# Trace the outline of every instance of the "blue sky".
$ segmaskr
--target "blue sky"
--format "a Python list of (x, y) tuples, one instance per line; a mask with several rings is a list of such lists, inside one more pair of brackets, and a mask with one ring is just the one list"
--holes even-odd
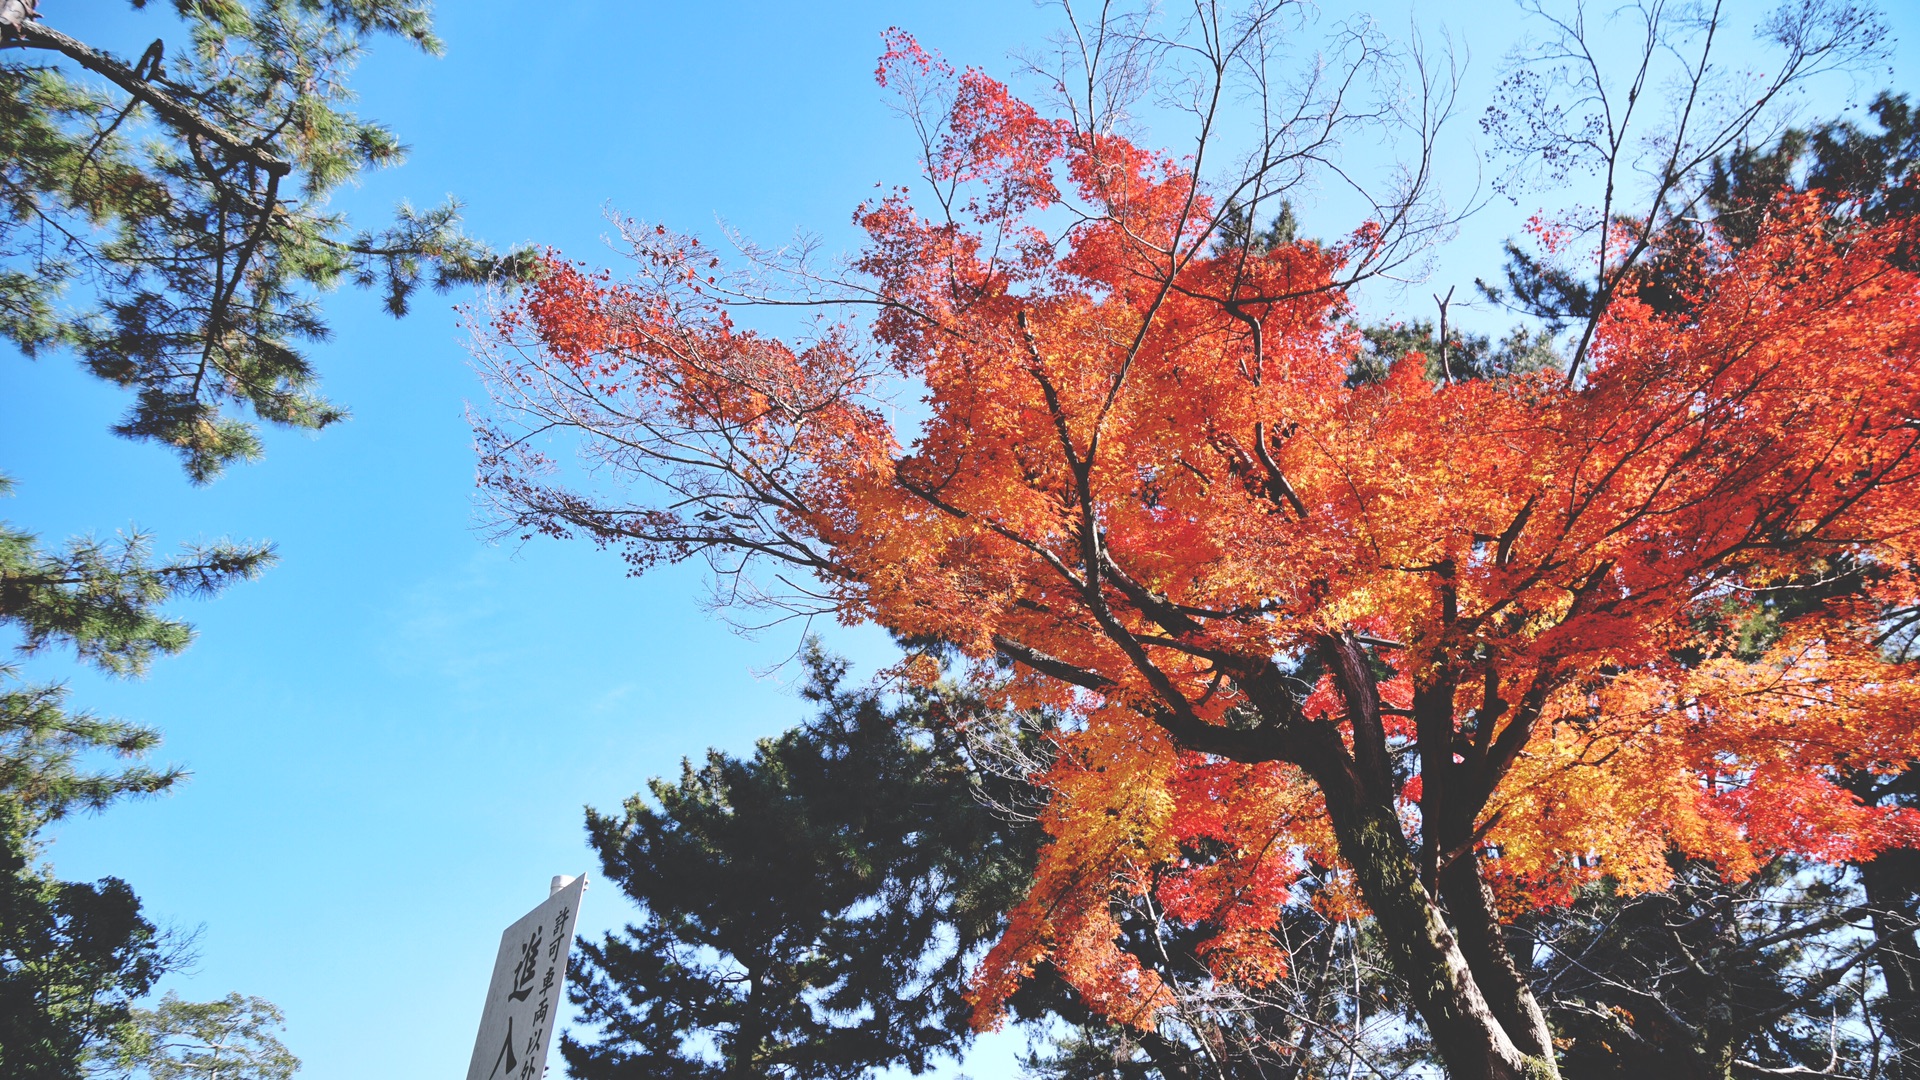
[[(479, 395), (450, 298), (423, 296), (409, 320), (390, 321), (365, 294), (329, 298), (336, 338), (314, 350), (328, 390), (355, 418), (315, 438), (273, 435), (265, 461), (193, 490), (166, 453), (107, 435), (125, 401), (62, 357), (0, 357), (0, 465), (19, 485), (0, 515), (48, 537), (142, 526), (162, 544), (223, 536), (276, 541), (283, 562), (259, 581), (179, 610), (200, 628), (198, 643), (135, 683), (72, 672), (75, 703), (159, 726), (168, 738), (160, 756), (194, 772), (178, 793), (64, 825), (54, 855), (64, 877), (129, 879), (157, 917), (201, 934), (197, 967), (167, 984), (198, 1000), (238, 990), (280, 1003), (310, 1080), (457, 1075), (466, 1061), (499, 931), (544, 896), (549, 875), (595, 870), (581, 831), (582, 805), (609, 806), (712, 744), (738, 752), (806, 715), (777, 666), (797, 644), (791, 630), (743, 640), (699, 607), (701, 580), (692, 568), (627, 579), (617, 561), (582, 544), (492, 548), (474, 531), (471, 446), (463, 410)], [(498, 245), (534, 241), (597, 260), (605, 205), (691, 230), (712, 230), (716, 217), (765, 240), (808, 226), (845, 247), (851, 210), (875, 185), (912, 179), (912, 145), (871, 80), (881, 29), (900, 24), (956, 61), (1010, 74), (1012, 50), (1042, 42), (1057, 16), (1022, 0), (959, 4), (444, 3), (437, 17), (448, 55), (430, 60), (383, 41), (356, 78), (364, 113), (390, 123), (413, 148), (412, 160), (339, 200), (369, 223), (402, 197), (430, 205), (451, 191), (467, 202), (470, 230)], [(1418, 6), (1420, 26), (1449, 23), (1473, 53), (1461, 128), (1468, 135), (1516, 22), (1503, 0)], [(96, 0), (42, 0), (46, 22), (128, 57), (161, 31), (163, 15)], [(1499, 243), (1532, 208), (1493, 203), (1444, 254), (1442, 288), (1495, 270)], [(605, 885), (587, 894), (580, 932), (596, 935), (628, 916), (622, 897)], [(829, 642), (872, 666), (886, 656), (877, 633), (830, 629)], [(997, 1040), (967, 1066), (974, 1077), (1009, 1076), (1012, 1039)], [(1444, 162), (1449, 183), (1470, 188), (1478, 159), (1464, 140)], [(1860, 76), (1861, 97), (1915, 66), (1904, 43), (1889, 69)], [(1920, 40), (1915, 4), (1891, 12), (1903, 39)], [(1307, 229), (1351, 224), (1322, 207), (1304, 205)], [(1833, 83), (1811, 111), (1831, 115), (1851, 88)], [(1406, 4), (1374, 5), (1389, 26), (1408, 25)], [(67, 674), (59, 663), (34, 661), (34, 674)]]

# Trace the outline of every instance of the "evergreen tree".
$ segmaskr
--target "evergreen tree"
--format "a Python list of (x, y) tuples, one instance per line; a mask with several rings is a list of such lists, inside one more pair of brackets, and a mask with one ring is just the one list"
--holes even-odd
[[(1496, 343), (1486, 335), (1448, 328), (1445, 343), (1433, 321), (1418, 320), (1360, 326), (1363, 343), (1347, 379), (1351, 386), (1384, 381), (1392, 364), (1413, 351), (1424, 355), (1426, 377), (1435, 382), (1463, 379), (1493, 379), (1562, 368), (1564, 362), (1555, 349), (1552, 331), (1516, 326)], [(1292, 243), (1299, 237), (1299, 223), (1292, 205), (1284, 200), (1265, 230), (1257, 227), (1253, 213), (1238, 201), (1230, 201), (1222, 215), (1214, 245), (1216, 253), (1254, 257)]]
[(1861, 920), (1861, 890), (1841, 871), (1778, 858), (1749, 880), (1728, 882), (1711, 865), (1676, 860), (1676, 882), (1665, 891), (1623, 896), (1611, 882), (1587, 890), (1571, 905), (1530, 920), (1523, 937), (1536, 961), (1533, 977), (1562, 1045), (1562, 1075), (1568, 1080), (1620, 1080), (1654, 1076), (1688, 1080), (1726, 1080), (1739, 1075), (1863, 1075), (1874, 1071), (1871, 1025), (1865, 1023), (1863, 984), (1873, 939), (1851, 931)]
[(1282, 200), (1279, 209), (1265, 230), (1257, 228), (1256, 211), (1236, 200), (1230, 200), (1218, 223), (1214, 246), (1216, 253), (1243, 253), (1249, 257), (1262, 255), (1294, 242), (1298, 234), (1298, 220), (1290, 201)]
[[(137, 533), (106, 543), (90, 537), (70, 539), (61, 551), (43, 549), (36, 536), (0, 522), (0, 622), (19, 633), (18, 649), (30, 655), (54, 645), (70, 647), (80, 659), (114, 675), (141, 675), (156, 654), (175, 654), (189, 643), (193, 632), (187, 624), (162, 612), (163, 603), (177, 596), (210, 596), (236, 581), (254, 577), (274, 561), (271, 546), (224, 542), (190, 547), (174, 558), (154, 561), (149, 536)], [(0, 497), (12, 494), (12, 480), (0, 475)]]
[(268, 1000), (233, 993), (216, 1002), (190, 1003), (169, 992), (154, 1009), (134, 1009), (116, 1061), (116, 1075), (127, 1080), (290, 1080), (301, 1065), (273, 1033), (285, 1023), (281, 1011)]
[[(1753, 242), (1769, 205), (1783, 191), (1818, 192), (1840, 225), (1849, 222), (1881, 223), (1920, 212), (1920, 118), (1904, 94), (1880, 93), (1867, 108), (1879, 131), (1866, 130), (1848, 120), (1830, 120), (1806, 129), (1787, 129), (1771, 146), (1743, 145), (1712, 161), (1700, 181), (1700, 207), (1716, 234), (1739, 247)], [(1477, 282), (1484, 297), (1542, 321), (1553, 332), (1592, 317), (1597, 297), (1591, 280), (1550, 257), (1536, 255), (1514, 240), (1505, 243), (1504, 285)], [(1681, 311), (1694, 295), (1700, 248), (1707, 235), (1707, 222), (1689, 218), (1669, 222), (1660, 230), (1646, 263), (1632, 277), (1640, 298), (1663, 311)]]
[(585, 1080), (747, 1077), (855, 1078), (897, 1065), (918, 1073), (965, 1045), (969, 1007), (963, 997), (969, 960), (998, 927), (997, 914), (1023, 890), (1034, 839), (978, 802), (989, 779), (970, 770), (955, 722), (994, 722), (952, 691), (919, 691), (891, 707), (878, 694), (843, 687), (844, 664), (815, 651), (806, 656), (811, 679), (803, 694), (822, 709), (815, 722), (765, 742), (746, 761), (713, 751), (702, 766), (687, 763), (678, 781), (653, 781), (650, 800), (636, 794), (618, 816), (589, 811), (588, 832), (606, 873), (642, 909), (640, 921), (583, 948), (573, 965), (573, 997), (596, 1038), (563, 1037), (562, 1049), (573, 1075)]
[[(1124, 936), (1170, 990), (1177, 1004), (1149, 1030), (1105, 1021), (1071, 993), (1050, 969), (1012, 1002), (1017, 1016), (1034, 1022), (1035, 1037), (1024, 1071), (1035, 1080), (1291, 1080), (1330, 1075), (1379, 1080), (1396, 1080), (1433, 1061), (1433, 1054), (1367, 919), (1331, 917), (1317, 905), (1312, 887), (1289, 904), (1275, 933), (1293, 959), (1266, 984), (1248, 988), (1217, 977), (1204, 952), (1208, 927), (1179, 924), (1149, 899), (1115, 905)], [(1207, 861), (1206, 853), (1193, 851), (1194, 861)]]
[(1392, 364), (1413, 351), (1423, 354), (1426, 375), (1432, 381), (1500, 378), (1562, 368), (1564, 362), (1555, 349), (1551, 332), (1517, 326), (1496, 343), (1486, 335), (1450, 328), (1444, 349), (1434, 323), (1425, 319), (1405, 323), (1381, 324), (1362, 328), (1364, 344), (1349, 375), (1349, 384), (1358, 385), (1384, 380)]
[(420, 284), (443, 288), (518, 268), (460, 233), (457, 202), (422, 211), (402, 203), (390, 224), (367, 230), (328, 207), (328, 197), (368, 169), (398, 164), (406, 150), (391, 130), (350, 113), (347, 76), (371, 35), (395, 35), (432, 54), (440, 50), (422, 0), (171, 0), (186, 43), (157, 39), (131, 64), (35, 19), (32, 4), (8, 3), (0, 75), (0, 334), (31, 356), (59, 346), (74, 349), (92, 373), (130, 391), (134, 399), (117, 433), (171, 446), (197, 483), (260, 452), (255, 420), (291, 428), (320, 429), (346, 415), (316, 392), (315, 372), (299, 348), (328, 334), (315, 294), (345, 282), (382, 291), (391, 312), (402, 315)]
[[(321, 395), (302, 345), (327, 336), (317, 294), (345, 282), (380, 291), (396, 316), (422, 284), (441, 289), (519, 267), (460, 233), (456, 202), (421, 212), (403, 204), (388, 224), (365, 229), (328, 207), (329, 196), (368, 169), (398, 164), (405, 149), (391, 130), (352, 114), (347, 76), (369, 38), (392, 35), (432, 54), (440, 49), (422, 0), (170, 0), (171, 31), (130, 62), (40, 21), (34, 0), (0, 2), (0, 335), (30, 357), (71, 349), (91, 373), (129, 391), (131, 403), (116, 433), (172, 447), (195, 484), (259, 453), (258, 423), (317, 430), (346, 415)], [(68, 708), (64, 686), (30, 682), (12, 665), (0, 666), (0, 1074), (10, 1078), (74, 1078), (132, 1034), (130, 1007), (181, 954), (144, 916), (133, 890), (115, 878), (92, 884), (62, 882), (45, 862), (46, 831), (67, 813), (169, 788), (182, 774), (132, 763), (98, 772), (91, 764), (103, 755), (136, 760), (158, 743), (155, 731)], [(35, 536), (0, 522), (0, 620), (24, 655), (59, 646), (106, 673), (130, 676), (189, 643), (190, 627), (162, 611), (170, 598), (208, 594), (260, 572), (273, 558), (267, 545), (211, 544), (159, 559), (145, 534), (44, 547)], [(222, 1006), (163, 1005), (156, 1015)]]
[[(999, 906), (1025, 892), (1043, 830), (1031, 817), (1051, 754), (1046, 715), (1007, 716), (950, 691), (916, 693), (891, 707), (873, 692), (842, 689), (843, 665), (813, 651), (807, 696), (823, 708), (815, 722), (764, 742), (748, 761), (714, 752), (674, 783), (654, 781), (651, 801), (635, 796), (620, 817), (589, 813), (589, 832), (608, 876), (641, 907), (643, 921), (582, 950), (574, 994), (597, 1038), (562, 1038), (572, 1074), (585, 1080), (737, 1076), (860, 1077), (893, 1064), (918, 1072), (971, 1041), (966, 990), (975, 948), (1000, 930)], [(1291, 1080), (1338, 1062), (1354, 1076), (1395, 1077), (1426, 1051), (1393, 999), (1391, 978), (1362, 921), (1328, 918), (1308, 892), (1292, 906), (1280, 930), (1298, 959), (1268, 985), (1252, 993), (1215, 980), (1201, 949), (1206, 933), (1173, 920), (1149, 898), (1116, 898), (1114, 913), (1129, 940), (1180, 998), (1180, 1009), (1149, 1031), (1114, 1024), (1094, 1013), (1045, 962), (1010, 1004), (1031, 1039), (1026, 1072), (1043, 1080)]]
[[(181, 779), (179, 769), (153, 769), (138, 762), (159, 740), (154, 730), (69, 708), (64, 686), (27, 682), (13, 664), (0, 664), (0, 1075), (21, 1080), (63, 1080), (81, 1075), (85, 1061), (108, 1050), (121, 1033), (132, 1004), (183, 957), (181, 950), (145, 918), (132, 888), (114, 877), (90, 884), (61, 881), (45, 862), (45, 830), (75, 811), (101, 809), (120, 798), (162, 792)], [(0, 525), (0, 626), (14, 632), (24, 653), (60, 646), (95, 668), (117, 675), (139, 675), (155, 656), (178, 652), (192, 639), (189, 627), (160, 609), (175, 596), (209, 594), (260, 571), (273, 557), (267, 547), (215, 544), (156, 561), (142, 535), (107, 544), (86, 537), (49, 551), (32, 534)], [(101, 758), (122, 763), (102, 769)]]
[(0, 929), (0, 1073), (14, 1080), (74, 1080), (85, 1075), (85, 1063), (114, 1046), (133, 1002), (148, 991), (158, 977), (183, 959), (179, 950), (142, 914), (140, 902), (126, 882), (110, 877), (95, 883), (64, 882), (33, 862), (38, 848), (17, 819), (15, 805), (0, 801)]

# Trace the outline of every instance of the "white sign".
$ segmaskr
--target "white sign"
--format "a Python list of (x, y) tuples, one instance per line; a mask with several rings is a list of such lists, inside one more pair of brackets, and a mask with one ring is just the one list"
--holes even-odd
[(540, 1080), (564, 992), (567, 964), (579, 905), (586, 883), (585, 875), (570, 880), (556, 877), (551, 897), (504, 931), (466, 1080)]

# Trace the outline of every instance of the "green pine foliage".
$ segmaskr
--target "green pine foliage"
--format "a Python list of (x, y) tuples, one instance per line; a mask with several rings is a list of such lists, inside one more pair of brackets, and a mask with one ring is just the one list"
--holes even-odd
[[(1496, 343), (1485, 335), (1448, 328), (1444, 347), (1433, 321), (1419, 320), (1361, 327), (1362, 346), (1347, 377), (1353, 387), (1384, 380), (1392, 364), (1413, 351), (1423, 354), (1426, 378), (1434, 382), (1501, 378), (1564, 369), (1564, 361), (1555, 346), (1553, 329), (1532, 330), (1518, 325)], [(1228, 202), (1214, 243), (1216, 253), (1256, 256), (1299, 240), (1299, 223), (1292, 205), (1284, 200), (1265, 228), (1258, 227), (1255, 214), (1239, 202)]]
[(68, 709), (64, 686), (24, 684), (13, 665), (0, 665), (0, 1075), (21, 1080), (67, 1080), (83, 1075), (84, 1062), (114, 1045), (132, 1006), (160, 976), (184, 960), (182, 949), (144, 917), (139, 899), (125, 882), (113, 877), (87, 884), (60, 880), (45, 861), (45, 829), (74, 811), (101, 809), (120, 798), (164, 792), (181, 777), (180, 769), (152, 769), (140, 761), (159, 741), (151, 729)]
[(994, 723), (951, 690), (918, 692), (897, 703), (842, 686), (845, 665), (813, 650), (807, 657), (811, 680), (804, 694), (822, 710), (816, 722), (761, 743), (748, 760), (712, 752), (703, 764), (687, 763), (678, 781), (654, 780), (650, 798), (635, 795), (617, 816), (588, 811), (588, 833), (608, 877), (640, 907), (640, 920), (599, 942), (585, 943), (573, 966), (574, 1000), (597, 1036), (567, 1034), (561, 1047), (573, 1076), (585, 1080), (759, 1077), (849, 1080), (897, 1066), (918, 1074), (965, 1045), (968, 1028), (964, 988), (968, 961), (998, 928), (997, 918), (1023, 890), (1033, 855), (1031, 834), (986, 809), (981, 779), (955, 734), (956, 721)]
[[(146, 918), (131, 887), (114, 877), (90, 884), (62, 881), (45, 860), (48, 828), (74, 812), (100, 810), (121, 798), (165, 792), (183, 776), (178, 768), (153, 769), (142, 761), (160, 740), (152, 729), (70, 708), (63, 685), (28, 682), (15, 664), (0, 663), (0, 1075), (16, 1080), (67, 1080), (83, 1076), (87, 1062), (117, 1048), (134, 1005), (161, 975), (184, 961), (184, 950)], [(33, 535), (0, 522), (0, 622), (26, 654), (58, 646), (94, 668), (116, 675), (139, 675), (156, 655), (178, 652), (192, 639), (189, 627), (161, 610), (175, 597), (207, 595), (256, 573), (272, 559), (266, 547), (214, 544), (156, 561), (144, 536), (124, 537), (111, 544), (84, 537), (50, 551)]]
[[(135, 532), (106, 542), (92, 537), (71, 538), (58, 551), (42, 547), (38, 537), (0, 521), (0, 623), (19, 632), (19, 650), (30, 655), (53, 645), (70, 647), (80, 659), (115, 675), (140, 675), (156, 654), (174, 654), (188, 646), (193, 634), (188, 624), (162, 613), (162, 604), (176, 597), (207, 597), (238, 581), (254, 578), (275, 561), (271, 545), (222, 542), (191, 546), (172, 558), (155, 560), (149, 535)], [(12, 493), (12, 480), (0, 474), (0, 498)]]
[(15, 1080), (73, 1080), (83, 1075), (86, 1062), (115, 1045), (131, 1007), (161, 975), (185, 961), (184, 949), (143, 915), (140, 901), (126, 882), (111, 877), (92, 883), (62, 881), (45, 861), (45, 829), (74, 811), (101, 808), (120, 798), (164, 792), (182, 776), (178, 768), (152, 769), (139, 761), (159, 740), (151, 729), (68, 709), (63, 686), (24, 684), (13, 666), (0, 664), (0, 1074)]
[[(20, 680), (16, 666), (0, 664), (0, 797), (15, 809), (14, 825), (31, 836), (77, 809), (98, 811), (123, 797), (154, 794), (167, 790), (184, 775), (178, 768), (153, 769), (140, 762), (160, 741), (153, 729), (68, 708), (66, 687), (58, 684), (29, 684)], [(103, 756), (115, 765), (102, 771), (96, 763)]]
[[(866, 1077), (892, 1067), (916, 1074), (963, 1052), (972, 1038), (965, 992), (971, 964), (1002, 928), (1001, 914), (1026, 890), (1043, 831), (1031, 815), (1045, 800), (1035, 781), (1050, 763), (1049, 717), (999, 714), (946, 687), (892, 699), (842, 686), (845, 667), (815, 649), (806, 654), (818, 720), (762, 743), (747, 760), (716, 752), (628, 801), (619, 816), (588, 812), (588, 831), (607, 875), (639, 908), (640, 920), (599, 942), (584, 942), (572, 970), (574, 999), (589, 1030), (564, 1035), (562, 1051), (577, 1080)], [(1009, 1005), (1030, 1039), (1025, 1073), (1040, 1080), (1279, 1080), (1337, 1067), (1358, 1078), (1398, 1076), (1423, 1059), (1424, 1045), (1404, 1021), (1377, 945), (1358, 921), (1331, 922), (1315, 908), (1311, 888), (1290, 905), (1279, 932), (1296, 960), (1266, 988), (1233, 988), (1215, 980), (1199, 949), (1209, 931), (1173, 923), (1150, 897), (1116, 898), (1114, 912), (1128, 949), (1150, 966), (1181, 1003), (1154, 1031), (1115, 1027), (1093, 1013), (1044, 961)]]
[[(1806, 129), (1788, 129), (1770, 146), (1743, 146), (1712, 162), (1700, 184), (1702, 210), (1722, 237), (1736, 245), (1751, 242), (1771, 201), (1784, 190), (1818, 192), (1832, 210), (1837, 228), (1855, 220), (1879, 223), (1920, 213), (1920, 116), (1904, 94), (1880, 93), (1867, 108), (1877, 130), (1869, 130), (1847, 120), (1831, 120)], [(1541, 321), (1553, 333), (1591, 317), (1597, 299), (1590, 277), (1508, 240), (1503, 284), (1476, 283), (1485, 298)], [(1682, 312), (1692, 301), (1695, 270), (1705, 236), (1700, 220), (1684, 219), (1666, 224), (1635, 283), (1640, 298), (1662, 312)], [(1909, 263), (1920, 256), (1920, 248), (1905, 254)]]
[(1872, 993), (1870, 971), (1862, 961), (1871, 952), (1871, 939), (1849, 929), (1861, 919), (1862, 892), (1838, 870), (1775, 860), (1750, 879), (1728, 882), (1713, 866), (1676, 860), (1676, 882), (1663, 892), (1623, 896), (1608, 884), (1586, 890), (1566, 909), (1544, 912), (1521, 924), (1536, 961), (1533, 977), (1561, 1045), (1564, 1080), (1630, 1080), (1652, 1076), (1723, 1080), (1740, 1075), (1890, 1075), (1870, 1039), (1873, 1029), (1865, 1009)]
[(1382, 381), (1393, 364), (1410, 353), (1419, 352), (1424, 358), (1424, 374), (1432, 382), (1493, 379), (1565, 369), (1550, 331), (1516, 327), (1496, 343), (1486, 335), (1449, 328), (1444, 351), (1434, 323), (1422, 319), (1407, 323), (1382, 324), (1361, 328), (1364, 345), (1347, 376), (1350, 386)]
[[(92, 374), (127, 390), (130, 400), (116, 433), (172, 447), (195, 484), (260, 453), (260, 425), (319, 430), (346, 415), (322, 395), (306, 348), (328, 336), (320, 295), (343, 284), (379, 291), (393, 315), (404, 314), (416, 292), (520, 273), (524, 257), (497, 255), (460, 232), (457, 202), (422, 210), (403, 204), (384, 225), (353, 223), (328, 200), (368, 170), (399, 164), (406, 150), (392, 130), (354, 114), (348, 76), (369, 41), (386, 36), (437, 54), (428, 4), (419, 0), (167, 0), (159, 37), (136, 59), (119, 57), (61, 31), (57, 9), (0, 27), (0, 332), (28, 357), (71, 351)], [(285, 1077), (296, 1063), (265, 1032), (279, 1014), (255, 998), (196, 1005), (169, 999), (149, 1013), (133, 1006), (184, 953), (146, 919), (131, 888), (115, 878), (92, 884), (62, 882), (46, 862), (47, 830), (67, 814), (170, 788), (182, 772), (141, 764), (159, 739), (153, 730), (70, 708), (63, 685), (31, 682), (11, 665), (0, 666), (0, 1077), (69, 1080), (108, 1060), (155, 1077)], [(0, 623), (22, 656), (57, 648), (106, 673), (131, 677), (190, 643), (191, 627), (166, 611), (169, 600), (208, 595), (261, 572), (274, 558), (269, 545), (218, 542), (158, 557), (147, 534), (76, 538), (57, 546), (0, 522)], [(252, 1046), (241, 1070), (201, 1068), (212, 1031)]]
[(1294, 242), (1298, 238), (1299, 224), (1291, 203), (1284, 200), (1265, 229), (1257, 226), (1257, 211), (1236, 200), (1230, 200), (1221, 218), (1214, 242), (1216, 253), (1244, 252), (1249, 255), (1257, 256)]
[(139, 899), (125, 882), (111, 877), (92, 883), (65, 882), (34, 862), (37, 851), (17, 804), (0, 798), (0, 1074), (12, 1080), (77, 1080), (87, 1074), (87, 1063), (113, 1048), (136, 1000), (148, 992), (160, 975), (185, 960), (180, 948), (143, 915)]
[(129, 391), (133, 400), (116, 432), (173, 447), (194, 482), (207, 482), (227, 465), (259, 455), (258, 423), (317, 430), (346, 415), (321, 395), (304, 345), (328, 336), (317, 294), (345, 283), (380, 291), (397, 316), (423, 284), (439, 289), (525, 269), (524, 257), (496, 255), (461, 232), (457, 202), (421, 211), (403, 203), (383, 227), (360, 228), (327, 204), (330, 195), (365, 171), (400, 163), (406, 150), (392, 130), (352, 113), (347, 77), (371, 36), (392, 35), (435, 54), (427, 4), (412, 0), (171, 0), (185, 40), (157, 40), (131, 63), (35, 21), (20, 26), (0, 58), (0, 333), (32, 356), (58, 346), (73, 349), (92, 373)]

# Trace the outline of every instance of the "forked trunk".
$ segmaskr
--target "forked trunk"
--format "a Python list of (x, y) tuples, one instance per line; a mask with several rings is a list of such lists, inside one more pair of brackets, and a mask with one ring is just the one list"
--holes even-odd
[(1393, 968), (1405, 982), (1451, 1080), (1548, 1080), (1558, 1075), (1550, 1056), (1528, 1055), (1493, 1012), (1453, 933), (1432, 901), (1406, 848), (1399, 821), (1389, 809), (1348, 804), (1335, 810), (1335, 800), (1329, 799), (1330, 814), (1341, 848), (1382, 931)]
[(1550, 1029), (1546, 1017), (1508, 950), (1492, 897), (1470, 852), (1439, 871), (1439, 886), (1447, 907), (1448, 922), (1457, 932), (1463, 955), (1491, 1010), (1518, 1047), (1529, 1056), (1549, 1060), (1554, 1056)]
[[(1463, 912), (1471, 925), (1475, 953), (1485, 974), (1479, 978), (1460, 939), (1425, 884), (1395, 808), (1394, 783), (1371, 665), (1353, 637), (1329, 639), (1324, 653), (1347, 706), (1352, 750), (1333, 727), (1298, 728), (1297, 760), (1323, 791), (1339, 848), (1379, 926), (1395, 973), (1403, 980), (1451, 1080), (1558, 1080), (1544, 1018), (1499, 942), (1499, 927), (1471, 862), (1457, 863), (1448, 870), (1474, 873), (1473, 891), (1461, 888)], [(1482, 978), (1494, 985), (1493, 1003)]]

